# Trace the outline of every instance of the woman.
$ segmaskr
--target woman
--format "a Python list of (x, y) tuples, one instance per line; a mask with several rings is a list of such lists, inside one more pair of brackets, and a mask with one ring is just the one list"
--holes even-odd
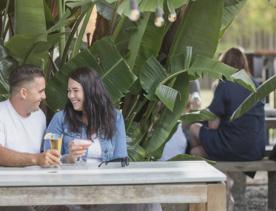
[[(265, 146), (264, 110), (264, 102), (257, 102), (252, 108), (241, 117), (233, 121), (229, 121), (230, 116), (250, 93), (250, 92), (243, 87), (239, 85), (226, 80), (221, 80), (216, 88), (213, 99), (208, 109), (217, 116), (217, 119), (208, 122), (208, 124), (204, 125), (197, 123), (191, 125), (190, 130), (192, 135), (191, 154), (202, 156), (214, 160), (236, 161), (257, 160), (262, 159), (264, 154)], [(243, 69), (250, 75), (249, 69), (245, 55), (238, 48), (231, 48), (222, 57), (222, 62), (239, 70)]]
[[(56, 113), (49, 125), (46, 132), (54, 133), (59, 135), (63, 135), (62, 148), (62, 162), (69, 163), (74, 163), (81, 157), (90, 162), (94, 162), (109, 161), (118, 158), (127, 158), (126, 136), (123, 117), (121, 112), (115, 110), (100, 78), (97, 74), (95, 70), (85, 67), (81, 67), (72, 72), (69, 76), (68, 85), (68, 101), (64, 109)], [(83, 210), (119, 210), (129, 211), (134, 210), (139, 211), (162, 210), (160, 204), (143, 204), (139, 205), (131, 204), (127, 205), (108, 205), (86, 206)], [(80, 139), (91, 140), (91, 143), (87, 144), (80, 144)], [(78, 206), (69, 206), (70, 210), (82, 210), (82, 208)]]
[[(67, 95), (69, 100), (63, 110), (55, 114), (46, 131), (49, 132), (63, 135), (62, 148), (62, 162), (71, 163), (76, 162), (78, 158), (82, 156), (89, 161), (108, 161), (117, 158), (122, 158), (127, 157), (126, 137), (123, 117), (121, 112), (115, 110), (101, 80), (95, 71), (85, 67), (77, 69), (70, 74), (68, 82), (68, 91)], [(91, 140), (91, 144), (78, 144), (79, 139)]]

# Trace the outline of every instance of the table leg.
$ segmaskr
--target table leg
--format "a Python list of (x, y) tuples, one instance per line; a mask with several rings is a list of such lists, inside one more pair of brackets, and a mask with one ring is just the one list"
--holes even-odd
[(226, 188), (225, 183), (218, 183), (216, 184), (208, 184), (207, 191), (207, 211), (226, 211)]
[(206, 203), (198, 203), (196, 204), (189, 204), (189, 211), (206, 211)]

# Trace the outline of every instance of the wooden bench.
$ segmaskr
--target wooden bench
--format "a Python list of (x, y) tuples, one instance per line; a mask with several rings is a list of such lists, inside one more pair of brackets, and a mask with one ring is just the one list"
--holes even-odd
[[(274, 210), (276, 210), (276, 202), (275, 198), (276, 194), (276, 161), (270, 160), (269, 160), (267, 156), (271, 153), (273, 146), (267, 146), (265, 155), (266, 155), (263, 160), (257, 161), (253, 161), (231, 162), (227, 162), (225, 161), (221, 162), (217, 162), (214, 165), (216, 168), (226, 173), (227, 172), (248, 172), (263, 171), (267, 171), (268, 173), (268, 208)], [(239, 186), (243, 185), (245, 187), (246, 183), (244, 178), (244, 180), (240, 180), (239, 182)], [(244, 183), (242, 184), (240, 181), (244, 181)], [(244, 196), (240, 197), (244, 199)]]

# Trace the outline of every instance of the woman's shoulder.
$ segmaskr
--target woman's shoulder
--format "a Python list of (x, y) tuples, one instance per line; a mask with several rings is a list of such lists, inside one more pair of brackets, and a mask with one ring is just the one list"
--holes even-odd
[(53, 117), (52, 120), (53, 121), (54, 120), (59, 121), (63, 121), (65, 116), (65, 114), (64, 110), (59, 110), (61, 111), (56, 112)]

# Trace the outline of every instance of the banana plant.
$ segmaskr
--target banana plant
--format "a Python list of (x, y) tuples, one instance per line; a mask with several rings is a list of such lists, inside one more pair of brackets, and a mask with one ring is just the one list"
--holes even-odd
[(5, 46), (0, 45), (0, 83), (0, 100), (6, 99), (8, 97), (9, 91), (8, 80), (8, 76), (10, 72), (11, 69), (17, 65), (17, 63), (13, 58), (9, 56), (7, 50), (3, 47)]
[[(114, 103), (118, 108), (122, 108), (126, 122), (127, 140), (129, 155), (132, 160), (145, 160), (158, 159), (164, 145), (174, 131), (177, 121), (181, 119), (210, 118), (213, 116), (203, 112), (198, 115), (183, 116), (183, 111), (188, 99), (188, 81), (201, 77), (204, 73), (216, 78), (225, 77), (244, 86), (250, 90), (255, 92), (255, 87), (243, 71), (237, 71), (212, 59), (215, 52), (220, 38), (246, 0), (160, 0), (156, 1), (142, 0), (68, 0), (60, 1), (59, 10), (55, 11), (50, 3), (56, 1), (36, 0), (35, 8), (29, 5), (34, 3), (30, 0), (11, 0), (10, 3), (15, 2), (15, 10), (16, 18), (22, 25), (15, 25), (15, 34), (4, 44), (9, 53), (0, 55), (0, 64), (12, 56), (19, 64), (26, 63), (38, 64), (43, 67), (47, 77), (47, 105), (53, 112), (63, 107), (66, 101), (66, 87), (67, 77), (74, 68), (81, 66), (89, 66), (97, 69)], [(86, 47), (82, 45), (82, 37), (93, 6), (97, 6), (98, 14), (107, 19), (110, 27), (106, 32), (106, 36)], [(5, 79), (8, 68), (0, 70), (0, 93), (7, 93), (7, 84)], [(9, 7), (7, 0), (1, 10)], [(170, 33), (172, 42), (168, 42), (168, 33)], [(21, 26), (32, 21), (26, 28)], [(54, 48), (59, 52), (55, 58)], [(168, 50), (164, 51), (165, 44)]]
[(257, 88), (256, 92), (250, 94), (239, 106), (232, 115), (231, 117), (231, 121), (232, 120), (239, 118), (241, 116), (251, 108), (259, 101), (263, 99), (276, 89), (276, 75), (273, 76), (265, 81), (264, 83)]

